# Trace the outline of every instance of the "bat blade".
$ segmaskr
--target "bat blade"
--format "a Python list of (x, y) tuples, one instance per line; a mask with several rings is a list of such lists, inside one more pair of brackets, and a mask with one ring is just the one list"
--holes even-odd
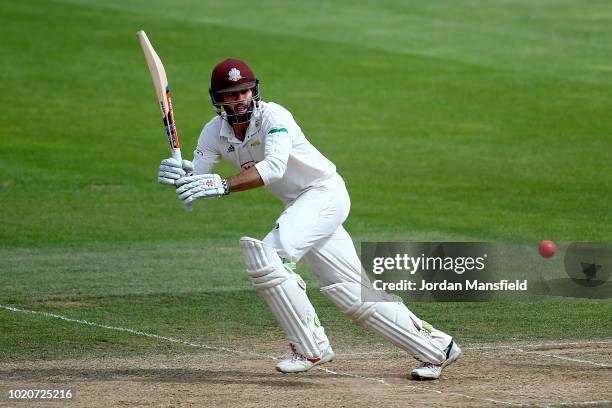
[[(182, 158), (178, 134), (174, 118), (170, 89), (164, 66), (162, 62), (149, 40), (145, 32), (141, 30), (137, 32), (137, 36), (145, 57), (154, 87), (166, 135), (170, 146), (172, 157), (182, 163)], [(185, 207), (190, 212), (191, 206), (186, 204)]]
[(171, 99), (171, 94), (164, 66), (144, 31), (139, 31), (137, 35), (145, 57), (154, 86), (167, 138), (174, 158), (182, 161), (179, 140), (175, 122)]

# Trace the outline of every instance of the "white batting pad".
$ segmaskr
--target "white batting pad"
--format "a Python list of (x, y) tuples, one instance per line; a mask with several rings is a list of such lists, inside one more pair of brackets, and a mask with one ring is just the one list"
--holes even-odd
[(442, 363), (445, 359), (445, 353), (431, 342), (431, 338), (423, 328), (423, 322), (418, 318), (401, 302), (362, 302), (361, 297), (361, 284), (351, 282), (341, 282), (321, 288), (321, 293), (328, 298), (345, 313), (359, 324), (376, 332), (421, 361), (437, 364)]
[[(299, 276), (285, 268), (275, 249), (268, 246), (261, 241), (244, 236), (240, 241), (240, 245), (245, 257), (247, 272), (250, 276), (254, 287), (261, 293), (274, 314), (292, 345), (299, 354), (311, 359), (316, 359), (320, 357), (320, 348), (315, 337), (316, 332), (324, 332), (318, 323), (318, 319), (305, 291), (298, 282)], [(323, 333), (323, 337), (327, 340)]]

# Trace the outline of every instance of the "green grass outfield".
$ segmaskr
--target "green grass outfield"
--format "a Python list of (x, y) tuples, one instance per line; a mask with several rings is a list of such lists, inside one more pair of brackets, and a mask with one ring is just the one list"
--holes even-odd
[[(334, 162), (347, 182), (353, 207), (346, 227), (356, 240), (485, 240), (506, 242), (569, 241), (612, 241), (612, 120), (612, 5), (606, 1), (406, 2), (397, 0), (375, 1), (252, 2), (157, 1), (30, 0), (0, 3), (0, 40), (3, 120), (0, 142), (0, 304), (57, 312), (70, 317), (214, 344), (235, 344), (241, 339), (278, 338), (281, 334), (262, 300), (249, 287), (236, 241), (243, 235), (262, 237), (273, 225), (282, 205), (262, 190), (195, 204), (193, 214), (183, 211), (172, 190), (155, 184), (157, 165), (168, 153), (146, 65), (135, 34), (144, 28), (166, 66), (184, 152), (189, 157), (203, 123), (213, 115), (207, 93), (210, 72), (215, 63), (228, 56), (247, 59), (261, 79), (263, 98), (289, 107), (310, 140)], [(540, 303), (416, 304), (410, 306), (424, 318), (456, 334), (461, 341), (597, 338), (612, 336), (612, 303), (608, 300), (556, 299)], [(182, 347), (42, 317), (0, 310), (0, 358), (5, 360), (178, 351)], [(332, 337), (368, 342), (378, 340), (352, 324), (312, 288), (311, 295)], [(235, 172), (224, 164), (218, 171), (227, 177)], [(308, 281), (316, 288), (316, 280), (300, 265)]]

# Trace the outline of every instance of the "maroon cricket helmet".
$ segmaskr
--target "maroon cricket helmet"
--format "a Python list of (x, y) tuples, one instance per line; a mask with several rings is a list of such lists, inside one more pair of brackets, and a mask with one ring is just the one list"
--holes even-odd
[(213, 104), (218, 114), (221, 114), (221, 108), (224, 104), (222, 94), (249, 89), (253, 89), (253, 95), (249, 100), (253, 101), (247, 113), (238, 115), (232, 114), (226, 110), (226, 116), (230, 123), (242, 123), (250, 120), (255, 103), (260, 100), (259, 89), (259, 81), (255, 76), (252, 70), (244, 61), (237, 59), (227, 59), (217, 64), (212, 72), (209, 93)]
[(248, 65), (244, 61), (236, 59), (226, 59), (215, 66), (212, 72), (210, 91), (216, 93), (225, 93), (254, 88), (257, 83), (257, 79)]

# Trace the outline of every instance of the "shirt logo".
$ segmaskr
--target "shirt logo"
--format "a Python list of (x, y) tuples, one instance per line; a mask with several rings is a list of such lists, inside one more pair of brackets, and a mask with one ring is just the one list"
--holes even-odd
[(232, 145), (231, 144), (227, 150), (228, 153), (234, 152), (235, 150), (234, 146)]
[(256, 146), (261, 144), (262, 143), (258, 140), (254, 140), (250, 145), (252, 147)]
[(234, 82), (236, 82), (240, 80), (241, 78), (241, 73), (238, 69), (234, 68), (233, 68), (229, 71), (228, 75), (228, 79)]

